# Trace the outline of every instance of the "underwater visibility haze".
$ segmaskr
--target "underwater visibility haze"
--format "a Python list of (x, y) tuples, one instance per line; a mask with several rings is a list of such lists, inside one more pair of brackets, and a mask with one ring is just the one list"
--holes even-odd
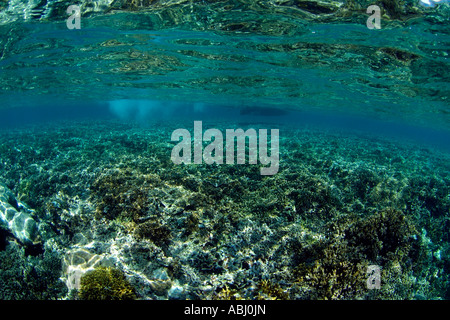
[(450, 298), (450, 4), (443, 0), (97, 0), (0, 0), (0, 300), (321, 300), (446, 300)]

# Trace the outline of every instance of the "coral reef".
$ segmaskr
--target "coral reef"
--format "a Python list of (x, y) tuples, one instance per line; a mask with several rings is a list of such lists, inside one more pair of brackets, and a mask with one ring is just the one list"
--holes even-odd
[(262, 280), (258, 285), (257, 287), (258, 295), (257, 299), (260, 300), (285, 300), (289, 299), (289, 294), (283, 290), (282, 290), (278, 284), (271, 283), (271, 282), (266, 280)]
[(399, 211), (388, 208), (372, 216), (365, 217), (357, 221), (350, 227), (344, 231), (344, 238), (347, 242), (349, 246), (355, 248), (354, 252), (357, 252), (376, 264), (381, 265), (385, 265), (383, 259), (387, 260), (391, 260), (395, 259), (402, 260), (408, 255), (409, 247), (411, 243), (412, 236), (418, 233), (408, 219)]
[(50, 300), (59, 299), (67, 294), (68, 290), (64, 283), (60, 281), (61, 269), (60, 257), (58, 253), (49, 251), (39, 256), (35, 257), (25, 254), (25, 249), (13, 242), (5, 247), (0, 253), (0, 287), (1, 285), (0, 296), (0, 300)]
[(19, 204), (11, 191), (4, 185), (0, 183), (0, 224), (2, 224), (11, 231), (18, 240), (26, 244), (31, 245), (38, 241), (38, 226), (32, 216), (33, 212), (20, 202)]
[[(417, 0), (183, 0), (0, 0), (0, 298), (9, 299), (450, 299), (450, 154), (435, 147), (358, 132), (359, 119), (377, 119), (393, 132), (414, 136), (409, 124), (437, 129), (449, 130), (449, 60), (448, 21), (450, 6), (446, 0), (433, 7), (423, 7)], [(174, 164), (170, 158), (173, 142), (169, 140), (174, 129), (191, 127), (187, 117), (215, 113), (227, 115), (222, 120), (208, 119), (218, 129), (242, 127), (260, 129), (280, 124), (280, 170), (275, 176), (261, 176), (259, 165)], [(80, 5), (82, 30), (67, 30), (68, 5)], [(366, 269), (373, 264), (381, 268), (381, 289), (368, 290)], [(368, 6), (380, 6), (382, 31), (367, 28)], [(52, 122), (54, 112), (70, 122), (33, 123), (42, 120)], [(334, 125), (344, 127), (349, 120), (355, 132), (333, 130)], [(91, 120), (75, 120), (85, 112)], [(122, 120), (104, 120), (107, 113)], [(315, 120), (326, 124), (316, 129)], [(264, 119), (250, 124), (248, 119)]]
[(128, 282), (122, 272), (114, 268), (110, 268), (98, 267), (82, 276), (80, 282), (79, 298), (83, 300), (130, 300), (135, 298), (133, 287)]
[(67, 250), (63, 258), (62, 265), (62, 278), (64, 280), (69, 291), (73, 290), (76, 291), (80, 290), (81, 283), (80, 283), (82, 277), (89, 271), (95, 270), (95, 268), (104, 267), (109, 266), (109, 267), (113, 266), (113, 262), (109, 261), (104, 255), (95, 254), (84, 248), (72, 248), (74, 249)]
[[(29, 140), (33, 128), (0, 136), (3, 148), (1, 155), (3, 201), (13, 208), (26, 204), (20, 201), (27, 198), (33, 205), (27, 212), (32, 212), (41, 243), (39, 251), (19, 242), (12, 230), (4, 223), (0, 233), (0, 254), (18, 258), (2, 260), (3, 282), (8, 289), (4, 298), (13, 299), (31, 295), (36, 298), (85, 299), (97, 298), (186, 299), (448, 299), (450, 249), (448, 231), (449, 200), (448, 155), (438, 151), (374, 137), (282, 127), (285, 133), (281, 149), (283, 158), (278, 175), (262, 177), (257, 165), (222, 166), (196, 165), (175, 165), (167, 160), (172, 146), (166, 142), (173, 127), (183, 127), (179, 123), (158, 126), (149, 130), (140, 126), (106, 121), (97, 123), (95, 134), (88, 130), (89, 123), (64, 124), (47, 128), (46, 134), (35, 133), (35, 139)], [(378, 265), (381, 270), (381, 290), (369, 290), (366, 285), (368, 265)], [(14, 282), (24, 270), (30, 270), (27, 277), (32, 280), (26, 288)], [(110, 284), (117, 282), (117, 291), (102, 291), (94, 283), (98, 281)], [(37, 294), (45, 267), (45, 277), (54, 284)], [(42, 185), (37, 181), (57, 181), (45, 192), (38, 191)], [(20, 153), (7, 145), (35, 151)], [(46, 143), (46, 135), (51, 139), (56, 152)], [(45, 151), (50, 156), (41, 158), (34, 156)], [(52, 170), (40, 171), (36, 168), (44, 167)]]

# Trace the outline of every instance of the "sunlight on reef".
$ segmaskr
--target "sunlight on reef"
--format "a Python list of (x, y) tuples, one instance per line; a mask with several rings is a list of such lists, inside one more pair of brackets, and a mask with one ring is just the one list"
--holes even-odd
[[(33, 218), (39, 226), (38, 236), (46, 252), (53, 252), (64, 263), (55, 269), (62, 273), (67, 289), (58, 291), (58, 298), (75, 298), (85, 275), (101, 267), (119, 269), (133, 289), (122, 291), (146, 299), (381, 299), (448, 298), (448, 292), (442, 291), (448, 283), (449, 246), (447, 237), (449, 208), (448, 156), (430, 149), (392, 142), (369, 136), (353, 136), (329, 132), (282, 127), (280, 171), (274, 176), (260, 176), (258, 165), (174, 165), (168, 157), (173, 146), (167, 140), (173, 127), (160, 124), (152, 130), (137, 126), (112, 122), (89, 122), (15, 131), (1, 136), (1, 162), (3, 166), (2, 183), (12, 192), (21, 203), (27, 203), (34, 209)], [(366, 267), (373, 264), (381, 266), (382, 286), (380, 290), (367, 290), (364, 280)], [(20, 247), (9, 246), (9, 251), (0, 252), (3, 257), (12, 250), (21, 255)], [(49, 275), (48, 281), (57, 286), (58, 280)], [(1, 259), (0, 270), (4, 270), (7, 259)], [(20, 259), (14, 262), (20, 267)]]

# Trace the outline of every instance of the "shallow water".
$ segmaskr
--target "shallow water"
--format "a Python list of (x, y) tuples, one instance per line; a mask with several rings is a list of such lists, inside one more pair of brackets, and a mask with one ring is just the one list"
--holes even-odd
[[(450, 202), (449, 11), (447, 2), (428, 8), (409, 0), (402, 6), (384, 4), (380, 30), (367, 28), (366, 1), (245, 1), (209, 2), (173, 1), (121, 1), (82, 2), (81, 29), (68, 30), (66, 9), (71, 3), (47, 1), (24, 3), (0, 1), (0, 299), (205, 299), (448, 299), (450, 258), (449, 229)], [(255, 129), (258, 144), (245, 146), (244, 164), (237, 164), (239, 148), (232, 164), (224, 156), (231, 146), (226, 131)], [(175, 129), (185, 129), (192, 160), (187, 164), (174, 164), (173, 150), (182, 140), (170, 139)], [(95, 292), (96, 273), (107, 272), (110, 283), (118, 281), (123, 290)], [(381, 268), (381, 287), (370, 288), (366, 272), (369, 265)], [(215, 139), (197, 140), (194, 121), (202, 121), (202, 134), (215, 128)], [(268, 164), (261, 155), (264, 130), (268, 130)], [(208, 165), (204, 150), (214, 145), (214, 158), (224, 160)], [(276, 173), (262, 176), (260, 168), (276, 165)], [(279, 148), (275, 149), (274, 130), (279, 129)], [(200, 163), (195, 163), (196, 149), (200, 144)], [(256, 163), (250, 163), (251, 152), (256, 152)]]

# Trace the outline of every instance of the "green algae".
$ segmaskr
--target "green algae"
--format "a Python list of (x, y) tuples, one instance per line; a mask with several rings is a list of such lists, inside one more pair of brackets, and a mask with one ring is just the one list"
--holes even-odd
[(134, 289), (132, 287), (126, 279), (124, 275), (119, 269), (99, 267), (94, 270), (89, 271), (80, 278), (80, 288), (78, 296), (81, 300), (130, 300), (135, 299)]
[(135, 233), (138, 238), (142, 238), (149, 239), (159, 246), (165, 245), (171, 238), (171, 233), (170, 229), (166, 226), (162, 225), (158, 222), (151, 221), (147, 221), (138, 225), (136, 228)]

